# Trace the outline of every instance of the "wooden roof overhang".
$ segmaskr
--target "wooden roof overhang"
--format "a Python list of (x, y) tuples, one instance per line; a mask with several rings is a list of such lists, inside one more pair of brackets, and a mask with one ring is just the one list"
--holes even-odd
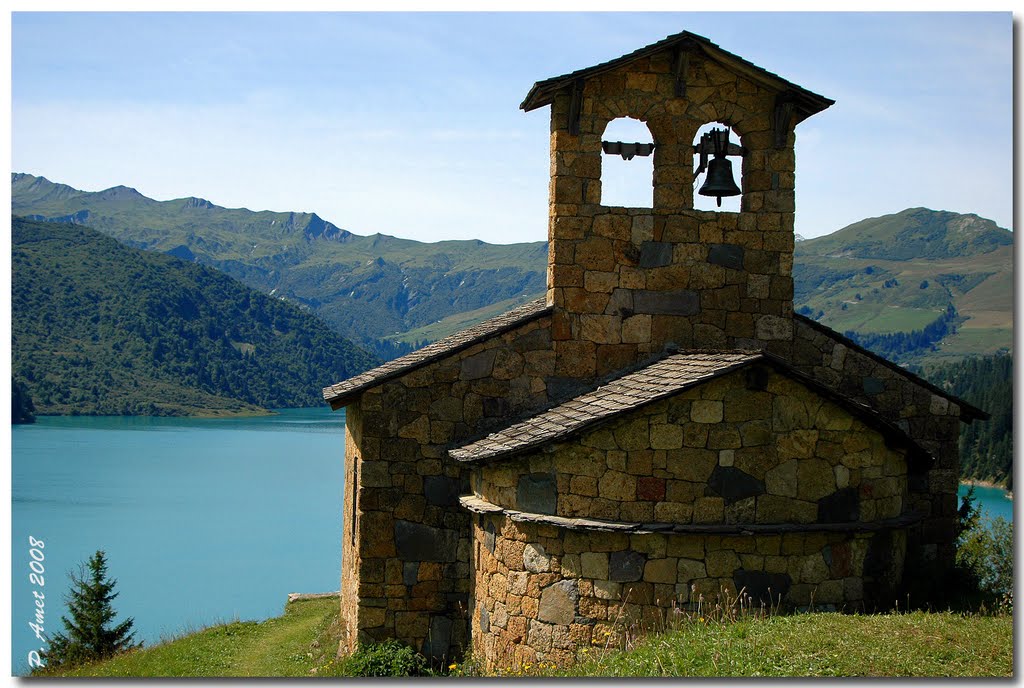
[[(522, 110), (529, 111), (551, 104), (559, 93), (570, 92), (578, 99), (582, 97), (583, 84), (588, 79), (664, 51), (671, 51), (676, 84), (675, 95), (681, 97), (685, 95), (686, 77), (689, 56), (696, 54), (777, 93), (774, 117), (779, 120), (795, 117), (797, 123), (831, 106), (835, 101), (797, 85), (722, 48), (705, 37), (687, 31), (683, 31), (615, 59), (535, 83), (520, 106)], [(578, 105), (570, 110), (570, 131), (573, 127), (573, 115), (578, 116)]]

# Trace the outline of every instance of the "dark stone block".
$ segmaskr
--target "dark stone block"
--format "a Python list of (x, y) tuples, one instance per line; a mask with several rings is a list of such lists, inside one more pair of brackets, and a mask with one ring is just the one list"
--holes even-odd
[(755, 602), (767, 605), (777, 604), (789, 591), (792, 581), (788, 573), (774, 573), (770, 574), (763, 571), (751, 571), (741, 568), (734, 571), (733, 578), (737, 591), (744, 590)]
[(628, 243), (623, 248), (622, 254), (625, 263), (632, 266), (637, 265), (641, 257), (641, 251), (634, 243)]
[(731, 466), (725, 467), (718, 465), (713, 471), (705, 491), (705, 496), (719, 496), (724, 499), (726, 505), (751, 497), (765, 494), (765, 487), (764, 482), (737, 468)]
[(605, 315), (619, 315), (623, 317), (630, 317), (634, 312), (633, 290), (628, 289), (614, 288), (605, 311)]
[(398, 555), (402, 560), (413, 561), (451, 562), (456, 561), (458, 538), (458, 531), (442, 529), (401, 520), (395, 520), (395, 542)]
[[(419, 452), (419, 445), (416, 440), (405, 438), (392, 438), (385, 442), (381, 442), (381, 459), (388, 461), (404, 461), (415, 460)], [(387, 430), (379, 437), (390, 437), (391, 431)], [(412, 420), (418, 419), (418, 414), (411, 416)], [(371, 416), (376, 414), (367, 414)]]
[(856, 488), (846, 487), (818, 500), (818, 515), (817, 520), (822, 523), (837, 523), (858, 521), (860, 517), (859, 508), (859, 500)]
[(483, 408), (483, 415), (486, 417), (494, 417), (503, 418), (508, 416), (510, 412), (510, 408), (509, 401), (503, 397), (484, 397), (482, 402)]
[(457, 479), (437, 475), (425, 476), (423, 484), (424, 494), (429, 504), (440, 506), (450, 506), (456, 503), (459, 492), (459, 485)]
[(518, 509), (525, 511), (542, 514), (555, 514), (557, 499), (557, 488), (554, 475), (550, 474), (535, 473), (521, 476), (518, 482), (516, 496)]
[(489, 633), (489, 613), (485, 607), (481, 607), (480, 612), (480, 622), (479, 622), (481, 633)]
[(863, 381), (863, 388), (865, 395), (872, 396), (882, 393), (885, 389), (884, 381), (878, 378), (872, 377), (865, 377)]
[(661, 291), (639, 290), (634, 293), (634, 308), (636, 313), (648, 314), (689, 315), (694, 315), (700, 311), (700, 301), (698, 293), (692, 290), (680, 289), (681, 290)]
[[(445, 593), (444, 598), (449, 608), (468, 608), (470, 600), (469, 599), (469, 594), (465, 592), (454, 592), (452, 593)], [(453, 626), (453, 630), (457, 630), (458, 627)]]
[(867, 550), (863, 566), (864, 577), (883, 579), (889, 570), (892, 562), (892, 553), (893, 545), (890, 531), (880, 531), (872, 537)]
[(412, 561), (414, 562), (405, 562), (403, 565), (403, 583), (408, 586), (415, 585), (418, 581), (419, 562)]
[(738, 270), (743, 270), (744, 252), (744, 247), (731, 244), (712, 244), (709, 251), (707, 262), (728, 268)]
[(495, 554), (495, 522), (488, 519), (486, 525), (483, 526), (483, 546), (487, 548), (487, 552), (491, 554)]
[(752, 390), (762, 391), (767, 389), (767, 385), (770, 378), (770, 370), (765, 366), (755, 365), (748, 368), (745, 372), (745, 381), (747, 389)]
[(481, 379), (490, 376), (492, 371), (494, 360), (497, 353), (496, 349), (486, 350), (463, 360), (461, 364), (461, 379), (468, 380)]
[(833, 578), (846, 578), (853, 574), (853, 558), (852, 549), (849, 542), (842, 542), (827, 546), (823, 551), (823, 556), (827, 565), (830, 569)]
[(522, 351), (547, 350), (551, 348), (550, 328), (541, 328), (533, 331), (516, 339), (514, 345), (517, 350)]
[(643, 570), (646, 558), (641, 554), (630, 549), (611, 553), (609, 560), (609, 580), (616, 582), (627, 582), (638, 581), (642, 578)]
[(644, 241), (640, 248), (639, 265), (640, 268), (655, 268), (669, 265), (672, 263), (673, 251), (673, 244), (665, 242)]
[(450, 652), (452, 625), (452, 620), (443, 616), (433, 616), (431, 620), (428, 635), (424, 643), (422, 652), (426, 657), (436, 660), (444, 660)]

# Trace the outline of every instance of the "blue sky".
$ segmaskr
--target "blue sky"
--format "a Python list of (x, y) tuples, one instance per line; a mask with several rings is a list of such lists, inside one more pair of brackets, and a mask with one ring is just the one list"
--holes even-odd
[(797, 127), (797, 233), (812, 238), (859, 220), (917, 206), (980, 214), (1012, 230), (1012, 19), (1010, 13), (337, 13), (13, 13), (12, 18), (12, 168), (91, 191), (124, 184), (160, 200), (196, 195), (231, 208), (311, 211), (359, 235), (378, 232), (427, 241), (476, 238), (498, 244), (547, 238), (548, 110), (523, 113), (518, 106), (534, 82), (610, 59), (684, 29), (706, 36), (722, 47), (837, 103)]

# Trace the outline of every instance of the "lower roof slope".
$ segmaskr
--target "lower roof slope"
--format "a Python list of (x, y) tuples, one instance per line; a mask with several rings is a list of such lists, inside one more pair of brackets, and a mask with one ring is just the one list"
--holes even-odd
[(358, 394), (366, 389), (430, 363), (448, 356), (458, 351), (507, 331), (550, 312), (551, 307), (547, 306), (543, 297), (525, 304), (505, 313), (455, 333), (399, 358), (391, 360), (375, 368), (323, 389), (323, 397), (335, 410), (346, 405)]

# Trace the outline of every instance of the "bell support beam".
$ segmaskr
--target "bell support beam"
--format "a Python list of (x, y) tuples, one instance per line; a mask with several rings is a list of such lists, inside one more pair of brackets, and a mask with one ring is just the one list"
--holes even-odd
[[(745, 156), (747, 149), (737, 144), (730, 142), (726, 150), (726, 155), (735, 156)], [(692, 145), (693, 153), (701, 153), (701, 146), (698, 144)]]
[(685, 97), (686, 91), (686, 85), (689, 69), (689, 53), (686, 44), (681, 44), (676, 47), (673, 58), (673, 64), (674, 66), (673, 73), (675, 80), (674, 96), (678, 97)]
[(571, 135), (578, 136), (580, 132), (580, 126), (584, 85), (583, 79), (578, 78), (573, 81), (571, 95), (570, 105), (568, 115), (567, 129)]
[(777, 94), (771, 116), (774, 139), (774, 145), (777, 149), (785, 147), (795, 107), (795, 99), (794, 94), (787, 92)]

